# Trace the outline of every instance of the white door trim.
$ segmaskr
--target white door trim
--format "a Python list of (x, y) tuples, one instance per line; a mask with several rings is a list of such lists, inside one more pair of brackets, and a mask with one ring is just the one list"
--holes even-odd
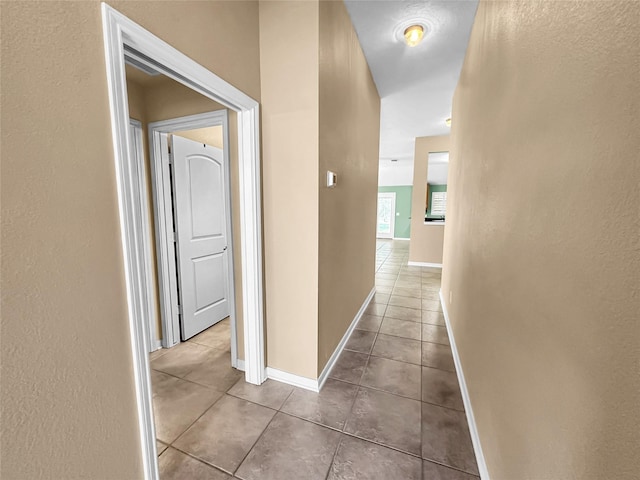
[(376, 230), (376, 238), (384, 238), (393, 239), (395, 232), (395, 218), (396, 210), (395, 212), (396, 202), (396, 192), (378, 192), (378, 200), (380, 197), (387, 198), (392, 198), (392, 210), (391, 219), (390, 232), (389, 236), (380, 236)]
[(157, 315), (155, 297), (153, 271), (153, 254), (151, 248), (151, 227), (147, 213), (148, 211), (148, 201), (146, 179), (146, 165), (144, 153), (143, 132), (141, 121), (130, 119), (130, 126), (133, 130), (132, 144), (135, 164), (138, 174), (138, 187), (141, 194), (139, 198), (139, 206), (140, 210), (139, 214), (143, 220), (141, 231), (142, 236), (141, 241), (146, 247), (142, 253), (143, 257), (143, 261), (141, 265), (143, 275), (146, 280), (143, 293), (145, 296), (143, 302), (143, 318), (147, 319), (147, 329), (148, 345), (149, 353), (160, 348), (160, 343), (157, 332)]
[(122, 245), (123, 251), (128, 313), (144, 478), (154, 480), (158, 478), (158, 468), (153, 417), (147, 339), (142, 312), (146, 282), (142, 252), (145, 247), (141, 239), (143, 221), (141, 217), (139, 185), (137, 171), (129, 146), (131, 144), (124, 58), (125, 49), (139, 53), (159, 71), (207, 97), (238, 112), (238, 142), (240, 181), (240, 222), (244, 322), (245, 378), (249, 383), (260, 384), (265, 380), (263, 305), (259, 136), (259, 103), (106, 4), (101, 4), (106, 68), (112, 131)]
[(237, 332), (235, 300), (233, 233), (231, 217), (232, 208), (231, 201), (230, 168), (228, 122), (228, 112), (224, 110), (210, 112), (150, 123), (148, 129), (151, 170), (153, 183), (154, 215), (156, 219), (156, 241), (159, 291), (163, 331), (162, 344), (166, 349), (180, 342), (179, 328), (179, 318), (177, 306), (178, 290), (175, 262), (176, 254), (172, 228), (171, 185), (168, 173), (168, 165), (166, 153), (166, 134), (174, 132), (222, 125), (223, 131), (223, 155), (225, 171), (224, 179), (226, 192), (225, 201), (229, 267), (228, 278), (230, 310), (231, 342), (231, 363), (234, 368), (238, 367), (237, 346)]

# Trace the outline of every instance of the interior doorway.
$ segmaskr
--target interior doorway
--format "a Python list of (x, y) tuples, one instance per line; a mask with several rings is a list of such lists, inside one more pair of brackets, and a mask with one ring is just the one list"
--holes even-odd
[(155, 267), (150, 263), (152, 243), (145, 241), (145, 224), (151, 216), (145, 202), (149, 197), (149, 187), (144, 180), (145, 172), (137, 162), (132, 148), (134, 135), (131, 129), (125, 70), (125, 59), (136, 62), (172, 79), (235, 113), (237, 122), (239, 188), (238, 197), (239, 260), (241, 264), (242, 320), (245, 378), (248, 383), (261, 384), (265, 379), (262, 265), (259, 137), (259, 106), (257, 102), (104, 3), (102, 7), (107, 72), (122, 240), (134, 374), (143, 464), (146, 478), (158, 479), (157, 448), (152, 405), (151, 376), (148, 354), (150, 341), (146, 324), (151, 314), (149, 296)]

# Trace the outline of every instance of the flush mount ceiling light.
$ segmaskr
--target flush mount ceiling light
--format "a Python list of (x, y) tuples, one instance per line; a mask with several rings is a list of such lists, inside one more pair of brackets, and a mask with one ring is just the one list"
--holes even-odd
[(450, 117), (445, 120), (445, 124), (449, 127), (451, 126), (452, 119), (450, 118), (452, 117)]
[(416, 18), (407, 19), (396, 25), (396, 26), (393, 32), (393, 37), (395, 41), (413, 47), (419, 44), (428, 33), (430, 36), (438, 25), (423, 18)]
[(413, 47), (419, 44), (422, 40), (424, 36), (425, 28), (421, 25), (411, 25), (405, 29), (403, 34), (404, 36), (405, 42), (409, 47)]

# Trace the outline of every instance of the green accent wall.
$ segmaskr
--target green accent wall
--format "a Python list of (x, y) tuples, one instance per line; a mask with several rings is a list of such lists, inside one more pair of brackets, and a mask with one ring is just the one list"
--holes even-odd
[(431, 215), (432, 195), (432, 193), (437, 192), (446, 192), (447, 190), (447, 185), (430, 185), (428, 186), (429, 192), (429, 198), (428, 207), (426, 210), (426, 215), (424, 216), (428, 216)]
[(412, 186), (379, 186), (378, 191), (380, 193), (385, 193), (392, 192), (396, 193), (396, 213), (400, 214), (395, 216), (394, 235), (395, 238), (410, 238), (410, 226), (411, 222), (410, 218), (411, 214), (412, 194)]

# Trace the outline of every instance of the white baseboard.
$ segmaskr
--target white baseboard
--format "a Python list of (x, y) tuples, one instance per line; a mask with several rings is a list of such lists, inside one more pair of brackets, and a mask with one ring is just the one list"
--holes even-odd
[(394, 240), (409, 241), (410, 239), (411, 238), (397, 237), (393, 237), (393, 241)]
[(442, 268), (443, 265), (440, 263), (434, 263), (420, 262), (408, 261), (408, 265), (411, 266), (431, 267), (434, 268)]
[(315, 392), (319, 392), (319, 387), (318, 380), (305, 377), (289, 373), (284, 371), (269, 367), (266, 367), (266, 374), (267, 378), (301, 388)]
[(318, 379), (318, 387), (321, 389), (336, 363), (346, 344), (358, 322), (361, 318), (376, 292), (376, 287), (374, 286), (364, 301), (359, 310), (356, 314), (350, 325), (332, 354), (320, 375)]
[(453, 333), (447, 308), (443, 296), (441, 289), (439, 295), (447, 330), (461, 392), (465, 409), (471, 438), (473, 445), (480, 476), (481, 480), (490, 480), (490, 479), (480, 441), (468, 391)]
[[(375, 294), (376, 288), (374, 287), (364, 301), (338, 345), (329, 359), (318, 379), (313, 379), (293, 374), (277, 369), (270, 367), (266, 367), (266, 374), (267, 378), (308, 390), (315, 392), (319, 392), (332, 370), (354, 329)], [(238, 359), (236, 369), (244, 371), (244, 360)]]
[(162, 341), (159, 339), (157, 339), (151, 346), (151, 353), (161, 348), (162, 348)]

